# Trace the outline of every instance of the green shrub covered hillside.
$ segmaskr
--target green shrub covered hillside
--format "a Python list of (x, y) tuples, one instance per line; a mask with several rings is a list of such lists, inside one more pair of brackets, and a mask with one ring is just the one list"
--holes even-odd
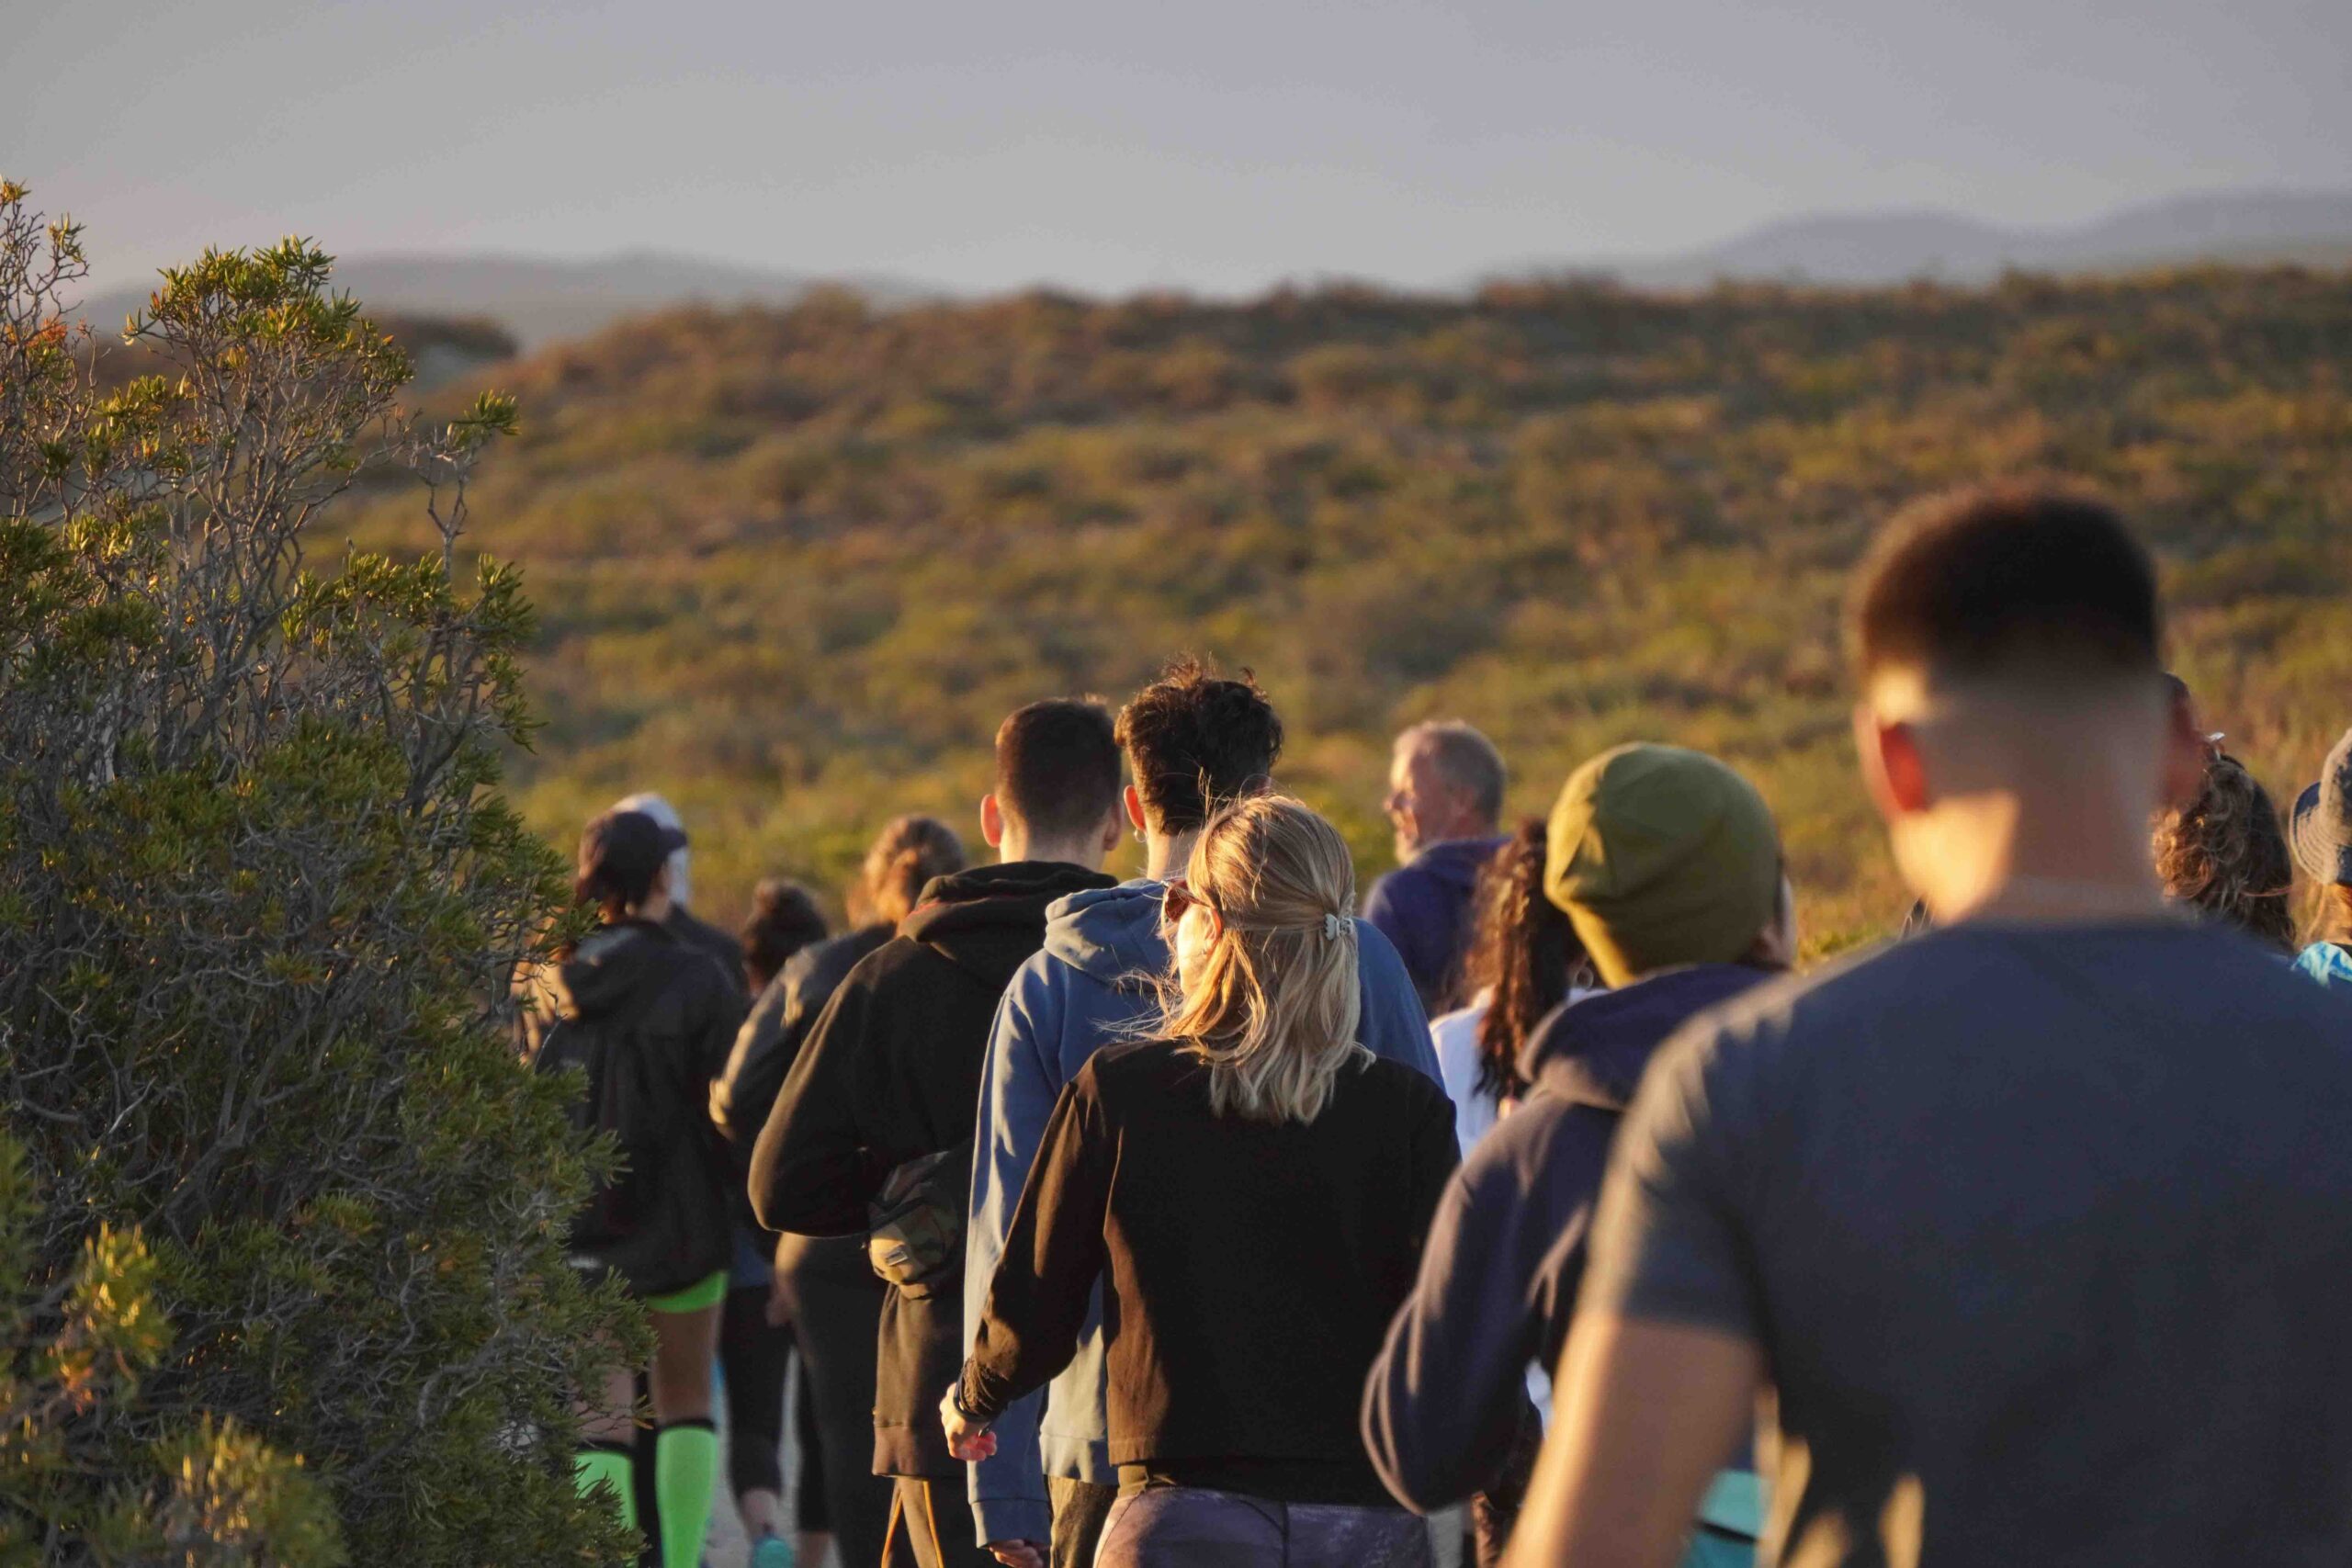
[[(517, 773), (526, 816), (564, 843), (584, 815), (633, 787), (670, 793), (696, 832), (698, 903), (726, 917), (763, 872), (839, 880), (867, 831), (890, 811), (923, 807), (969, 820), (995, 720), (1020, 701), (1076, 689), (1118, 696), (1180, 649), (1256, 669), (1294, 724), (1285, 779), (1343, 823), (1370, 874), (1386, 859), (1377, 810), (1389, 732), (1424, 716), (1466, 716), (1498, 738), (1515, 767), (1514, 809), (1539, 812), (1576, 761), (1628, 738), (1711, 748), (1748, 772), (1780, 809), (1816, 950), (1884, 930), (1904, 908), (1852, 773), (1837, 611), (1844, 570), (1890, 506), (1923, 489), (2019, 470), (2059, 469), (2097, 481), (2131, 507), (2166, 558), (2179, 662), (2220, 729), (2278, 790), (2302, 780), (2352, 715), (2352, 276), (2271, 269), (1859, 293), (1742, 287), (1658, 298), (1585, 283), (1498, 285), (1464, 302), (1335, 288), (1227, 306), (1155, 297), (1100, 305), (1045, 295), (880, 313), (837, 295), (784, 311), (684, 312), (632, 324), (501, 371), (523, 409), (521, 434), (477, 485), (480, 547), (523, 568), (543, 617), (528, 680), (549, 725)], [(414, 541), (413, 502), (390, 493), (351, 520), (368, 543)]]

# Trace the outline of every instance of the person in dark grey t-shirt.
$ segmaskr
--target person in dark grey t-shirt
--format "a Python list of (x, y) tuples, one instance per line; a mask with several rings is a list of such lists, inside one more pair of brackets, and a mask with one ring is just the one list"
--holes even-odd
[(2161, 687), (2153, 567), (2112, 513), (2065, 492), (2003, 488), (1933, 501), (1900, 521), (1860, 580), (1856, 604), (1863, 767), (1904, 873), (1937, 918), (1937, 932), (1807, 978), (1769, 985), (1698, 1021), (1662, 1050), (1621, 1132), (1555, 1398), (1558, 1414), (1510, 1562), (1661, 1566), (1673, 1560), (1701, 1490), (1762, 1398), (1763, 1465), (1772, 1494), (1764, 1560), (1793, 1564), (2312, 1564), (2352, 1562), (2352, 1029), (2340, 1008), (2245, 938), (2168, 915), (2147, 853), (2146, 816), (2196, 766), (2197, 742)]

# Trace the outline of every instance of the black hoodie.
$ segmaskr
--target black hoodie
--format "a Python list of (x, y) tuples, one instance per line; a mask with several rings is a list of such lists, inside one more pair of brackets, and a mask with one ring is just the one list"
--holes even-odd
[(1434, 1221), (1414, 1292), (1401, 1308), (1367, 1380), (1363, 1412), (1364, 1439), (1383, 1480), (1395, 1497), (1421, 1511), (1442, 1507), (1495, 1484), (1526, 1418), (1525, 1370), (1531, 1362), (1555, 1365), (1580, 1284), (1589, 1225), (1616, 1127), (1655, 1051), (1690, 1019), (1771, 977), (1765, 971), (1736, 965), (1701, 965), (1661, 973), (1616, 991), (1584, 998), (1553, 1011), (1530, 1038), (1520, 1063), (1532, 1090), (1471, 1153), (1446, 1192)]
[[(1043, 945), (1047, 906), (1070, 893), (1114, 886), (1114, 878), (1066, 863), (1023, 862), (971, 870), (934, 880), (894, 938), (860, 961), (842, 982), (795, 1061), (752, 1156), (750, 1191), (761, 1223), (775, 1230), (813, 1236), (860, 1235), (867, 1228), (867, 1206), (894, 1168), (972, 1139), (984, 1056), (998, 1004), (1014, 972)], [(886, 1294), (879, 1328), (874, 1469), (877, 1473), (945, 1478), (964, 1472), (948, 1452), (936, 1411), (940, 1396), (960, 1371), (963, 1357), (960, 1267), (933, 1295), (912, 1299), (895, 1290)]]
[(571, 1227), (571, 1250), (576, 1264), (618, 1272), (640, 1298), (680, 1291), (727, 1267), (732, 1250), (728, 1193), (732, 1168), (706, 1111), (710, 1080), (720, 1071), (745, 1008), (739, 983), (717, 960), (657, 924), (628, 919), (594, 931), (558, 967), (552, 989), (557, 1021), (541, 1034), (533, 1063), (542, 1073), (577, 1066), (585, 1078), (572, 1115), (582, 1128), (613, 1134), (624, 1163), (616, 1177), (597, 1188)]

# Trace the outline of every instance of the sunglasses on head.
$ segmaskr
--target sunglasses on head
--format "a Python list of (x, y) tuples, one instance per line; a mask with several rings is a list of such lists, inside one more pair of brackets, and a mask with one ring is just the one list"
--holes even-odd
[(1182, 879), (1171, 879), (1163, 885), (1159, 916), (1162, 928), (1171, 930), (1179, 923), (1189, 909), (1196, 905), (1214, 912), (1214, 908), (1205, 900), (1192, 894)]

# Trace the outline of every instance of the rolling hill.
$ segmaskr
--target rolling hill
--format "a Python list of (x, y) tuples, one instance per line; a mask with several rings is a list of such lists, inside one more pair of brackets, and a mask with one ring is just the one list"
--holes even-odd
[(1665, 288), (1703, 287), (1719, 279), (1792, 280), (1849, 286), (1891, 285), (1924, 277), (1956, 283), (1988, 282), (2008, 269), (2064, 275), (2136, 270), (2160, 265), (2278, 262), (2352, 263), (2352, 192), (2254, 192), (2193, 196), (2136, 206), (2078, 225), (2041, 229), (2002, 226), (1949, 212), (1910, 211), (1813, 215), (1775, 221), (1683, 255), (1600, 263), (1589, 268), (1638, 285)]
[[(689, 818), (706, 913), (730, 914), (759, 874), (789, 871), (832, 888), (885, 815), (921, 807), (967, 823), (988, 778), (988, 736), (1009, 707), (1058, 692), (1126, 693), (1178, 649), (1255, 669), (1293, 726), (1282, 778), (1335, 816), (1372, 874), (1385, 858), (1379, 808), (1387, 736), (1413, 718), (1460, 715), (1494, 734), (1513, 764), (1512, 811), (1540, 813), (1574, 763), (1610, 743), (1647, 737), (1714, 750), (1751, 774), (1779, 811), (1814, 945), (1831, 949), (1884, 929), (1905, 908), (1851, 766), (1838, 612), (1845, 570), (1888, 509), (1920, 491), (1992, 475), (2054, 468), (2104, 485), (2137, 515), (2166, 562), (2180, 668), (2232, 744), (2279, 791), (2308, 778), (2352, 709), (2352, 275), (2280, 268), (1869, 291), (1745, 286), (1671, 298), (1598, 284), (1498, 284), (1466, 300), (1329, 288), (1225, 305), (1152, 298), (1099, 304), (1048, 295), (882, 311), (832, 294), (788, 309), (693, 310), (629, 323), (493, 371), (522, 400), (524, 434), (488, 462), (475, 491), (478, 546), (522, 563), (544, 619), (530, 681), (548, 724), (516, 775), (525, 809), (559, 839), (625, 790), (662, 788)], [(423, 543), (406, 492), (376, 497), (335, 524), (375, 544)]]
[[(633, 251), (589, 260), (466, 254), (359, 256), (338, 262), (336, 281), (379, 312), (399, 315), (488, 319), (510, 332), (527, 350), (559, 340), (589, 336), (622, 319), (696, 303), (789, 305), (825, 280), (789, 271), (759, 269), (653, 251)], [(83, 312), (102, 332), (116, 329), (126, 314), (144, 305), (150, 287), (143, 285), (104, 291), (85, 302)], [(894, 280), (869, 277), (843, 283), (878, 300), (896, 301), (921, 297), (924, 290)]]

